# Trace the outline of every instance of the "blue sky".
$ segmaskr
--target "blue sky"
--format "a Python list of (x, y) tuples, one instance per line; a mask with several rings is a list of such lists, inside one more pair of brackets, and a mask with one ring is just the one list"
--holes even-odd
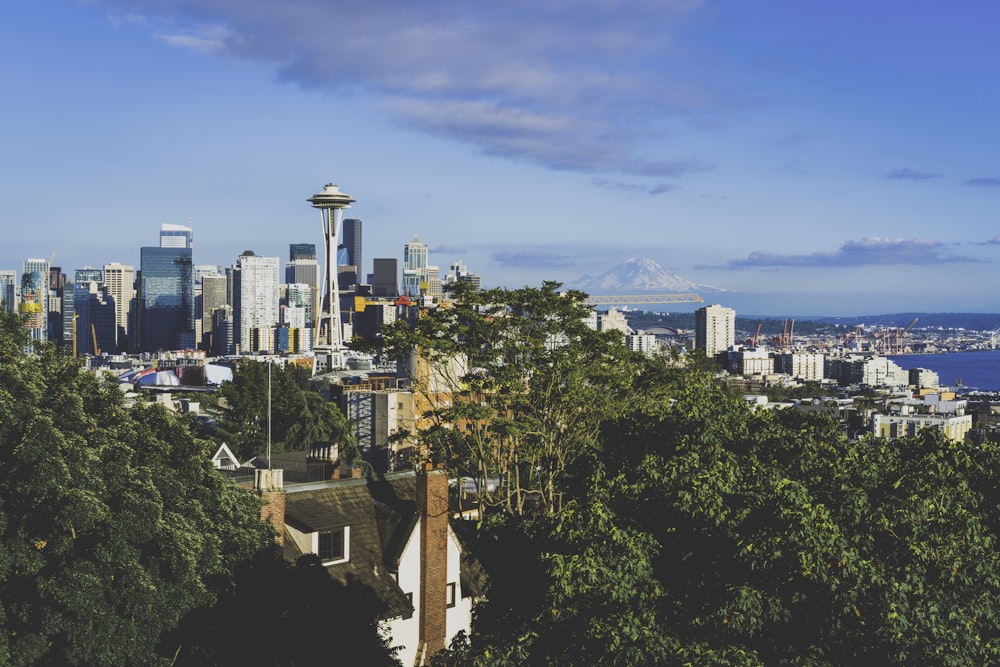
[(196, 263), (229, 265), (244, 250), (286, 258), (289, 242), (321, 242), (319, 216), (305, 201), (331, 178), (358, 201), (347, 215), (363, 219), (366, 272), (373, 257), (400, 256), (406, 241), (418, 234), (443, 270), (460, 258), (489, 285), (517, 286), (597, 274), (632, 256), (650, 257), (689, 280), (737, 291), (714, 299), (750, 313), (845, 315), (916, 310), (1000, 312), (1000, 292), (994, 288), (1000, 254), (1000, 88), (998, 82), (1000, 6), (993, 1), (840, 2), (649, 0), (346, 3), (328, 0), (53, 0), (39, 3), (7, 3), (0, 26), (0, 181), (0, 268), (21, 269), (25, 258), (55, 256), (64, 271), (116, 261), (137, 265), (140, 246), (155, 245), (161, 223), (193, 224)]

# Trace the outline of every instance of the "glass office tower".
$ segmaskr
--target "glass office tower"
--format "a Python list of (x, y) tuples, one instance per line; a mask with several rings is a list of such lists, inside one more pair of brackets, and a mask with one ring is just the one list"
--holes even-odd
[(162, 350), (195, 349), (194, 305), (194, 276), (191, 247), (144, 247), (140, 249), (139, 314), (139, 333), (138, 348), (140, 352), (156, 352)]

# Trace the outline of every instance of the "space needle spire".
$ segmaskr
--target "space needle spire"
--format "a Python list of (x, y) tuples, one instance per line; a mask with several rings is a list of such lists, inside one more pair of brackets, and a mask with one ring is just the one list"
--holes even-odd
[(341, 191), (337, 185), (331, 182), (326, 185), (322, 191), (308, 199), (312, 206), (321, 211), (325, 251), (324, 274), (325, 297), (322, 302), (321, 312), (318, 321), (319, 325), (318, 340), (314, 347), (318, 373), (344, 367), (344, 357), (343, 328), (341, 320), (337, 264), (338, 241), (342, 222), (343, 209), (349, 208), (355, 200), (347, 194)]

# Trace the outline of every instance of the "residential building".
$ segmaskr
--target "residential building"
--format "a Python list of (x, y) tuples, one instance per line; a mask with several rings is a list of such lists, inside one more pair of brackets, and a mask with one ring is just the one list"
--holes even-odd
[(735, 344), (735, 310), (716, 304), (696, 309), (695, 334), (695, 348), (701, 350), (709, 357), (712, 358), (725, 351)]
[(266, 501), (264, 517), (281, 528), (280, 544), (286, 560), (294, 562), (307, 553), (316, 555), (334, 580), (364, 586), (372, 590), (387, 608), (385, 619), (392, 645), (401, 647), (397, 657), (403, 665), (425, 665), (433, 654), (445, 648), (459, 632), (470, 632), (473, 595), (468, 577), (463, 577), (462, 547), (450, 522), (448, 478), (444, 471), (427, 464), (415, 471), (368, 479), (353, 479), (279, 488), (274, 480), (278, 471), (259, 471), (256, 485)]
[[(244, 354), (258, 351), (273, 349), (273, 330), (279, 321), (279, 258), (257, 256), (251, 251), (246, 251), (238, 259), (234, 273), (234, 338), (238, 337), (239, 353)], [(263, 330), (272, 330), (268, 334)]]
[(630, 334), (625, 336), (626, 344), (631, 351), (640, 352), (647, 355), (653, 355), (660, 349), (655, 335), (639, 332), (640, 333)]
[(918, 389), (937, 389), (940, 385), (939, 374), (932, 370), (921, 368), (911, 368), (908, 372), (909, 385), (916, 387)]
[(752, 348), (732, 347), (727, 351), (728, 371), (734, 375), (749, 376), (769, 375), (775, 373), (775, 366), (774, 359), (766, 348), (762, 347)]
[(622, 312), (612, 308), (605, 312), (598, 315), (598, 331), (618, 331), (627, 336), (631, 331), (629, 327), (625, 316)]
[(794, 353), (782, 353), (775, 355), (775, 372), (791, 376), (796, 379), (804, 381), (822, 381), (825, 376), (825, 355), (820, 353), (796, 352)]

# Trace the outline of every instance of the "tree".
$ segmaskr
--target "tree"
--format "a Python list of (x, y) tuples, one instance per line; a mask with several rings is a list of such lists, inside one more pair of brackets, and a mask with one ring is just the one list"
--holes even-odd
[[(424, 409), (419, 427), (421, 440), (429, 445), (432, 455), (447, 463), (456, 473), (477, 480), (483, 508), (494, 505), (519, 515), (531, 510), (558, 512), (562, 504), (564, 474), (577, 460), (596, 450), (601, 422), (619, 412), (627, 402), (635, 357), (629, 353), (619, 332), (599, 333), (586, 324), (592, 312), (584, 303), (585, 294), (572, 291), (560, 294), (558, 283), (546, 282), (540, 288), (500, 289), (477, 292), (459, 286), (454, 305), (425, 311), (412, 328), (403, 321), (385, 331), (382, 351), (409, 365), (417, 393), (422, 394)], [(485, 492), (497, 478), (503, 482), (492, 492)]]
[(21, 352), (26, 343), (17, 317), (0, 317), (0, 470), (0, 615), (0, 665), (75, 665), (166, 664), (168, 660), (157, 653), (157, 642), (188, 610), (211, 605), (233, 586), (233, 572), (271, 542), (273, 531), (259, 519), (260, 500), (220, 476), (208, 465), (209, 444), (194, 437), (188, 425), (158, 406), (126, 406), (119, 387), (81, 372), (75, 360), (58, 357), (51, 346), (43, 346), (30, 356)]
[(232, 382), (223, 383), (219, 390), (227, 405), (220, 427), (220, 437), (229, 443), (237, 457), (244, 459), (263, 454), (266, 450), (268, 435), (268, 395), (270, 383), (271, 407), (270, 415), (272, 447), (277, 451), (294, 451), (307, 450), (315, 442), (349, 443), (349, 431), (346, 418), (340, 410), (308, 387), (308, 377), (304, 369), (291, 365), (271, 365), (244, 359), (235, 369)]
[(654, 361), (642, 368), (632, 386), (650, 389), (631, 403), (629, 412), (604, 422), (600, 450), (561, 477), (565, 499), (561, 514), (496, 515), (487, 520), (470, 543), (492, 579), (485, 603), (477, 610), (470, 641), (441, 656), (442, 664), (807, 665), (886, 664), (991, 665), (1000, 662), (1000, 618), (994, 601), (1000, 596), (1000, 513), (994, 499), (1000, 496), (1000, 450), (992, 442), (973, 447), (951, 443), (933, 429), (904, 440), (869, 439), (849, 444), (834, 421), (824, 414), (752, 409), (741, 397), (698, 370), (672, 368)]

